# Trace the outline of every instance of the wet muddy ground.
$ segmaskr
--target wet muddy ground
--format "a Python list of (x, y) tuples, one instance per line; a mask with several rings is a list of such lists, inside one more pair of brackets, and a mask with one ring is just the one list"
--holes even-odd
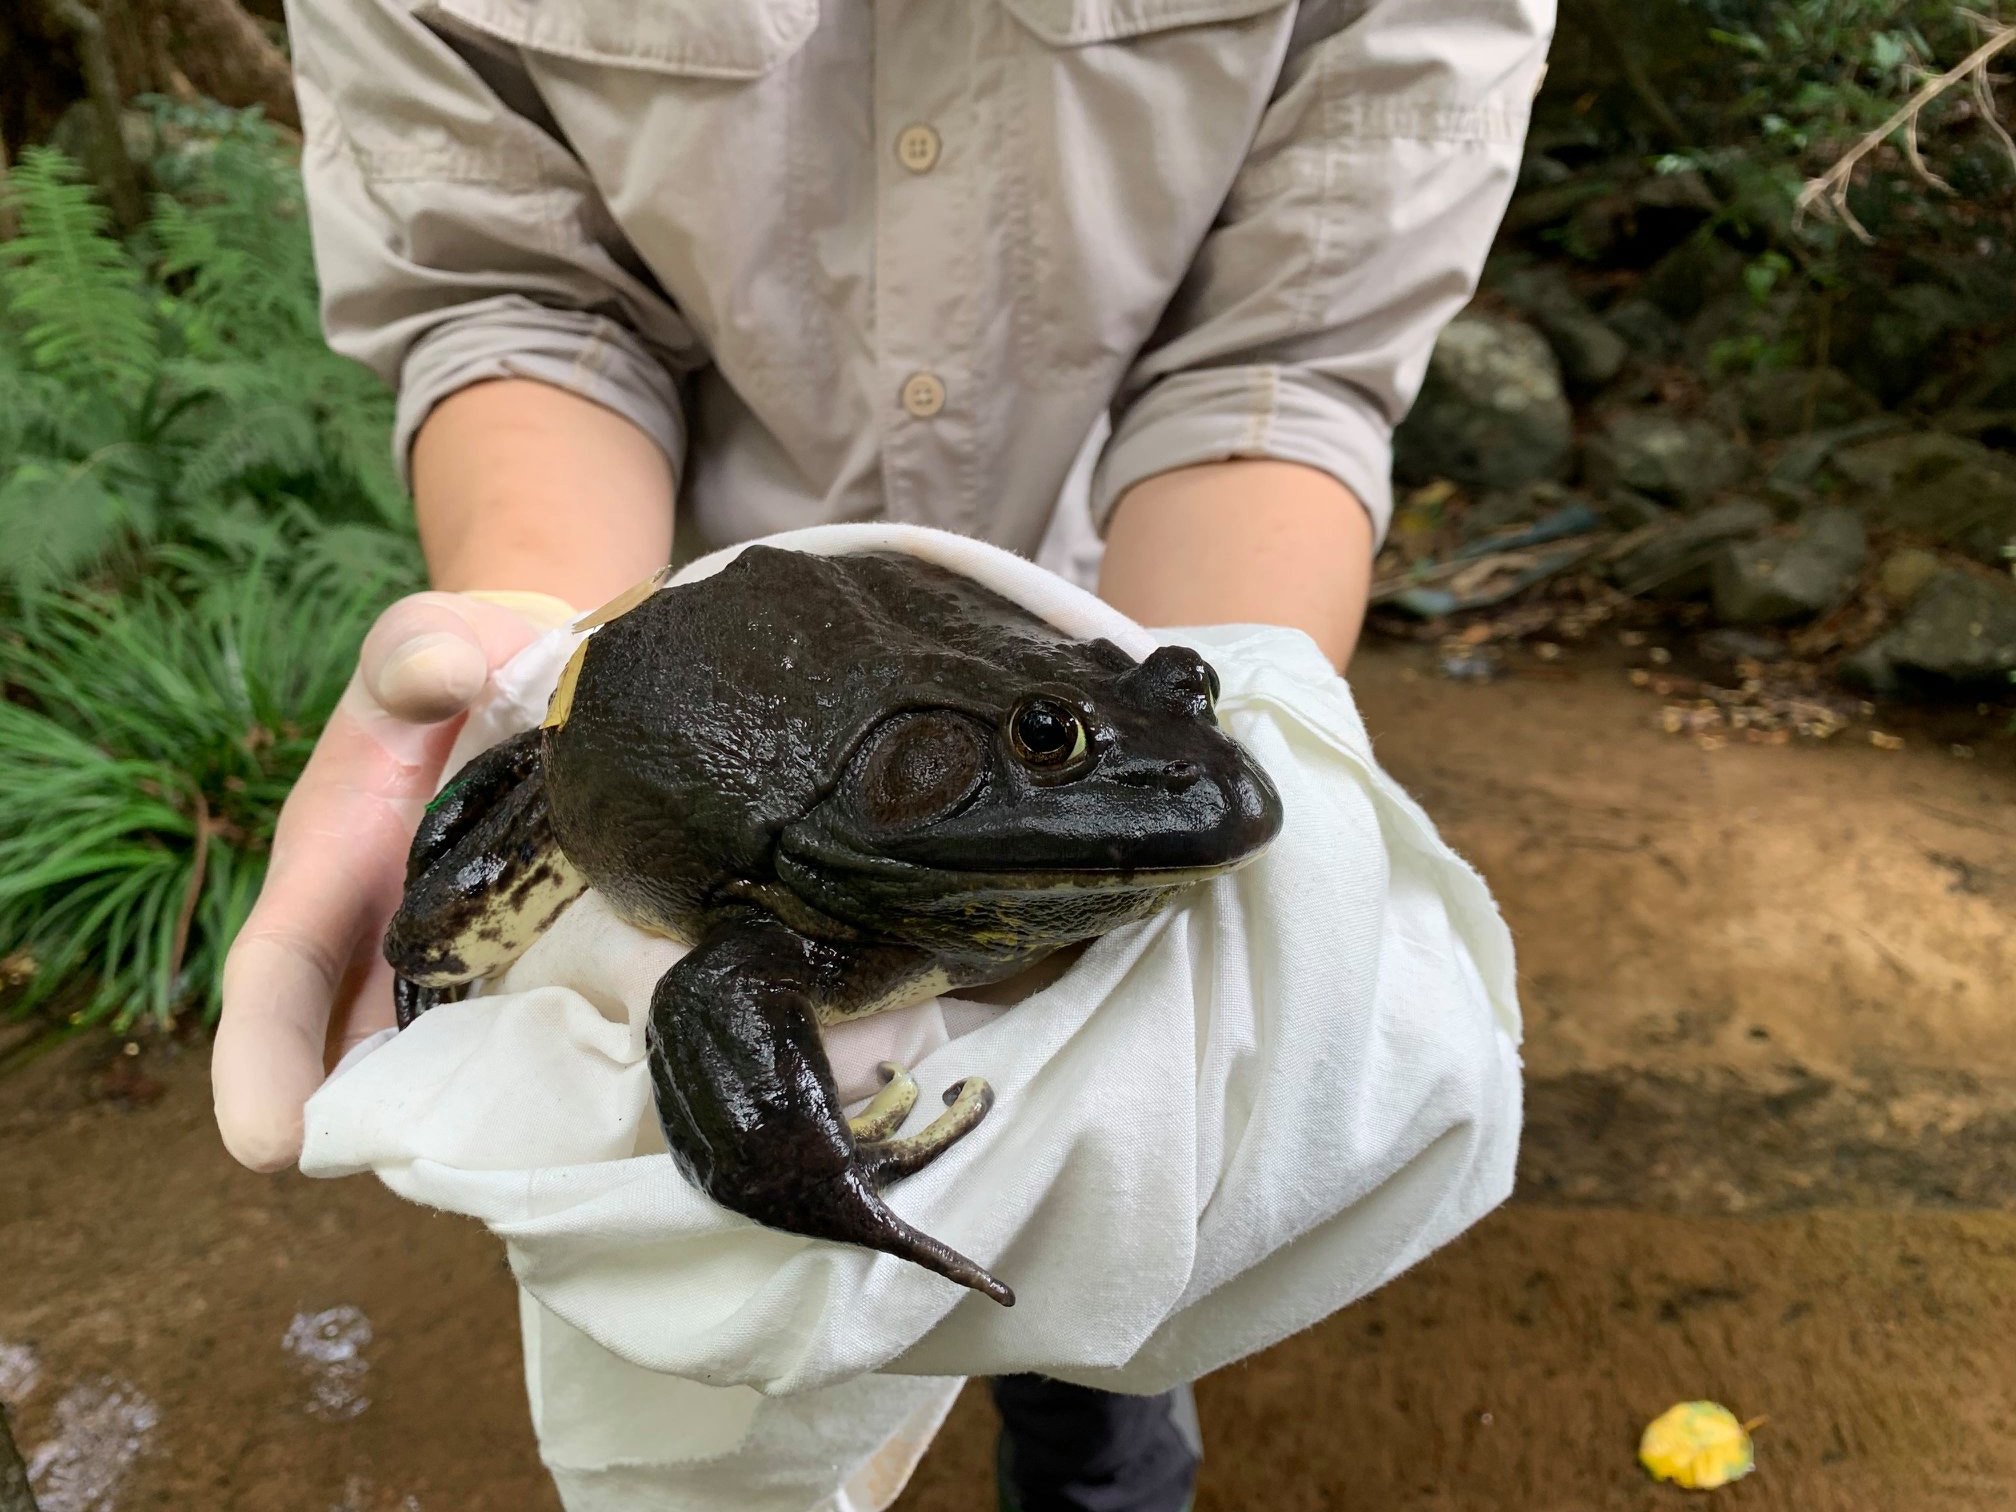
[[(1717, 1500), (1790, 1512), (2001, 1512), (2016, 1502), (2016, 988), (2016, 771), (1997, 744), (1957, 760), (1939, 742), (1702, 749), (1657, 731), (1657, 704), (1597, 664), (1549, 682), (1458, 686), (1390, 650), (1365, 657), (1355, 680), (1381, 755), (1492, 882), (1520, 939), (1531, 1111), (1520, 1198), (1452, 1248), (1319, 1328), (1199, 1386), (1208, 1456), (1200, 1509), (1652, 1510), (1693, 1500), (1644, 1481), (1632, 1459), (1638, 1427), (1674, 1400), (1707, 1395), (1769, 1423), (1759, 1431), (1760, 1472)], [(409, 1207), (370, 1182), (259, 1178), (233, 1168), (213, 1139), (201, 1051), (70, 1046), (0, 1079), (0, 1385), (48, 1512), (174, 1507), (216, 1512), (553, 1512), (524, 1413), (511, 1284), (499, 1250), (475, 1224)], [(969, 1391), (899, 1507), (908, 1512), (987, 1507), (992, 1426), (982, 1393)]]

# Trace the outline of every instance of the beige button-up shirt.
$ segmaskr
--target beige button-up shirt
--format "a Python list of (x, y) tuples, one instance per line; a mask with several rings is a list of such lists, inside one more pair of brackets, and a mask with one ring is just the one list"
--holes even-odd
[(400, 458), (430, 407), (464, 384), (512, 374), (563, 386), (619, 411), (673, 458), (685, 522), (710, 546), (809, 523), (883, 518), (932, 524), (1033, 551), (1081, 445), (1110, 416), (1091, 491), (1096, 522), (1138, 480), (1181, 465), (1240, 456), (1290, 459), (1334, 474), (1386, 523), (1390, 432), (1416, 394), (1436, 334), (1467, 298), (1507, 200), (1554, 16), (1551, 0), (445, 0), (290, 0), (311, 215), (330, 341), (398, 385)]

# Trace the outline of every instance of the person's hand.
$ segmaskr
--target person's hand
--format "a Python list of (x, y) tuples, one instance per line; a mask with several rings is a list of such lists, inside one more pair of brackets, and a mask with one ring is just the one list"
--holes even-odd
[(380, 952), (382, 934), (402, 895), (408, 847), (466, 712), (496, 669), (548, 627), (567, 617), (567, 605), (537, 595), (422, 593), (388, 607), (366, 638), (355, 674), (281, 812), (266, 883), (224, 962), (220, 1021), (213, 1052), (214, 1111), (224, 1143), (234, 1158), (257, 1171), (281, 1170), (301, 1154), (304, 1104), (347, 1048), (393, 1023), (391, 973)]

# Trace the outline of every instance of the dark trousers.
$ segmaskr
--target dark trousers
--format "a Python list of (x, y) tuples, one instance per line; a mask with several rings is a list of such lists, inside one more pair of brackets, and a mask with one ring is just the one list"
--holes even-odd
[(1189, 1503), (1199, 1463), (1198, 1433), (1188, 1391), (1146, 1397), (1118, 1395), (1032, 1375), (994, 1378), (989, 1385), (1002, 1422), (998, 1477), (1003, 1507), (1016, 1512), (1181, 1512)]

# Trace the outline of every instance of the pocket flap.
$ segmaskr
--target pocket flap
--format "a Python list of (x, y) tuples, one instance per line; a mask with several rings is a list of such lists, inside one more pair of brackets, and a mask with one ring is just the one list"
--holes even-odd
[(768, 72), (800, 47), (817, 26), (820, 0), (433, 0), (424, 8), (513, 45), (552, 56), (691, 77), (751, 80)]
[(1053, 46), (1070, 47), (1114, 41), (1181, 27), (1242, 20), (1284, 7), (1288, 0), (1002, 0), (1023, 26)]

